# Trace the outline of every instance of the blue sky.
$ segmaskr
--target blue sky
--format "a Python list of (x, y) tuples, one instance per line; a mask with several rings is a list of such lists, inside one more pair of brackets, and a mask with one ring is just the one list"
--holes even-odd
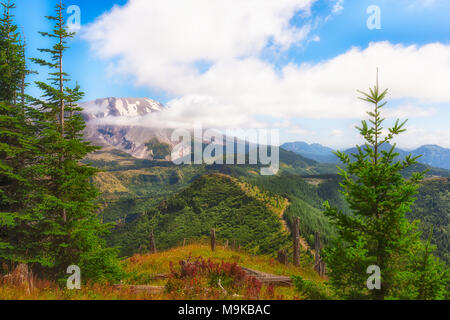
[[(359, 142), (354, 129), (365, 108), (356, 102), (356, 89), (364, 89), (373, 84), (376, 67), (380, 66), (380, 81), (391, 87), (389, 122), (396, 116), (408, 117), (411, 131), (398, 143), (405, 148), (434, 143), (450, 147), (450, 133), (448, 129), (450, 98), (442, 83), (450, 79), (450, 60), (450, 1), (440, 0), (316, 0), (279, 0), (264, 6), (255, 1), (212, 0), (208, 3), (202, 0), (185, 0), (189, 7), (176, 0), (135, 0), (127, 5), (128, 0), (66, 0), (66, 5), (80, 6), (82, 29), (73, 41), (65, 60), (65, 67), (86, 93), (85, 100), (107, 97), (148, 97), (166, 104), (175, 109), (168, 117), (170, 121), (192, 117), (202, 118), (207, 126), (235, 126), (278, 127), (282, 130), (282, 142), (298, 140), (316, 142), (335, 147), (343, 147)], [(26, 36), (29, 57), (39, 56), (36, 48), (48, 46), (48, 41), (41, 38), (36, 31), (47, 31), (51, 27), (43, 17), (52, 13), (55, 0), (27, 0), (17, 3), (16, 17)], [(380, 7), (381, 29), (369, 30), (366, 24), (369, 15), (365, 12), (371, 4)], [(35, 67), (42, 74), (29, 80), (42, 79), (45, 70)], [(31, 86), (28, 92), (37, 96), (38, 90)], [(401, 66), (403, 60), (410, 65)]]

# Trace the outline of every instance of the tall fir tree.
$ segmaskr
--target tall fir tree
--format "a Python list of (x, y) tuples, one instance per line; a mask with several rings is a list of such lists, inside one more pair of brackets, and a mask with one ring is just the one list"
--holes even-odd
[(104, 249), (105, 243), (101, 236), (107, 233), (112, 225), (102, 225), (96, 215), (98, 208), (96, 204), (98, 193), (90, 181), (97, 170), (80, 162), (87, 154), (99, 149), (83, 139), (84, 121), (77, 103), (83, 96), (78, 85), (72, 90), (64, 85), (69, 81), (68, 74), (63, 71), (63, 58), (68, 48), (66, 42), (75, 35), (66, 29), (64, 17), (64, 4), (60, 0), (56, 7), (56, 15), (47, 17), (54, 25), (52, 32), (39, 32), (45, 37), (52, 39), (56, 43), (50, 48), (40, 49), (41, 53), (49, 54), (50, 60), (32, 59), (36, 63), (50, 68), (48, 83), (36, 82), (37, 86), (43, 91), (42, 99), (35, 99), (34, 104), (41, 112), (37, 114), (36, 125), (39, 129), (39, 148), (42, 167), (40, 186), (43, 201), (35, 207), (35, 213), (43, 215), (39, 222), (39, 227), (45, 236), (39, 243), (40, 247), (41, 259), (45, 256), (47, 263), (34, 266), (44, 275), (62, 277), (69, 265), (78, 265), (85, 277), (108, 280), (118, 276), (120, 271), (115, 257), (117, 253), (115, 249)]
[(20, 34), (18, 31), (18, 26), (14, 24), (13, 20), (14, 16), (12, 12), (15, 8), (15, 4), (9, 0), (8, 1), (0, 3), (3, 11), (2, 17), (0, 20), (0, 35), (1, 33), (0, 54), (1, 61), (0, 68), (1, 79), (0, 88), (0, 93), (1, 101), (13, 104), (17, 103), (17, 96), (20, 88), (22, 75), (25, 71), (25, 60), (23, 54), (23, 46), (20, 41)]
[(16, 8), (12, 1), (1, 2), (3, 14), (0, 20), (0, 261), (12, 264), (34, 261), (25, 242), (27, 227), (32, 219), (30, 213), (38, 199), (34, 183), (37, 175), (39, 165), (36, 157), (37, 141), (34, 128), (29, 119), (30, 110), (25, 104), (25, 98), (24, 89), (26, 85), (25, 78), (29, 72), (26, 67), (24, 43), (20, 39), (18, 28), (14, 23), (12, 11)]
[[(418, 157), (407, 156), (402, 162), (396, 159), (399, 155), (395, 150), (395, 144), (387, 151), (381, 149), (382, 145), (387, 144), (396, 136), (404, 131), (405, 121), (401, 123), (397, 120), (394, 125), (383, 134), (381, 111), (386, 104), (384, 100), (388, 90), (380, 91), (377, 77), (377, 83), (369, 93), (359, 92), (363, 95), (361, 99), (373, 105), (375, 109), (367, 114), (370, 118), (369, 122), (363, 120), (360, 127), (356, 127), (366, 142), (364, 146), (357, 146), (358, 153), (351, 156), (342, 152), (335, 152), (346, 169), (339, 168), (342, 179), (340, 187), (352, 211), (352, 215), (347, 215), (325, 202), (325, 213), (337, 227), (338, 237), (335, 245), (325, 249), (324, 256), (330, 268), (330, 283), (341, 296), (348, 299), (370, 299), (405, 298), (404, 289), (407, 284), (410, 290), (414, 286), (416, 294), (408, 295), (409, 299), (442, 298), (448, 276), (442, 264), (434, 257), (430, 258), (430, 246), (425, 246), (420, 239), (420, 234), (417, 230), (417, 222), (409, 223), (405, 216), (411, 209), (419, 182), (423, 179), (424, 173), (414, 173), (410, 179), (403, 178), (401, 171), (416, 163)], [(372, 265), (379, 266), (381, 273), (381, 288), (369, 290), (367, 286), (368, 275), (367, 268)], [(436, 290), (421, 290), (431, 284)], [(423, 264), (413, 260), (418, 258), (427, 260)]]

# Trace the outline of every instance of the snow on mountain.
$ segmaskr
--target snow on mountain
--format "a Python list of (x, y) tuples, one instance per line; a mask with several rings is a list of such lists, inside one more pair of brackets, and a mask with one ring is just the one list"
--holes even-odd
[(120, 116), (125, 117), (132, 117), (143, 116), (149, 113), (162, 111), (165, 107), (160, 103), (147, 98), (119, 98), (109, 97), (111, 98), (98, 99), (89, 102), (81, 103), (80, 106), (84, 109), (83, 114), (87, 122), (95, 119), (109, 117), (109, 116), (118, 117)]
[[(151, 128), (140, 126), (127, 125), (127, 118), (131, 118), (142, 117), (150, 113), (157, 112), (164, 112), (165, 106), (158, 102), (147, 98), (118, 98), (110, 97), (82, 103), (78, 105), (84, 109), (82, 113), (87, 125), (84, 131), (86, 139), (97, 145), (104, 146), (108, 146), (125, 152), (137, 158), (146, 159), (153, 159), (153, 150), (148, 150), (145, 144), (153, 138), (157, 138), (160, 142), (172, 145), (170, 138), (170, 130)], [(122, 125), (116, 124), (109, 124), (98, 121), (105, 118), (121, 119)]]

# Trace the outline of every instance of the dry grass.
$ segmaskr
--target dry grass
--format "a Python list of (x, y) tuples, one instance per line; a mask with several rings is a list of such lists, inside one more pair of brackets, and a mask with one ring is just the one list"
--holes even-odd
[[(291, 265), (286, 266), (281, 264), (273, 258), (268, 256), (254, 256), (244, 252), (217, 247), (215, 252), (211, 251), (208, 245), (198, 243), (175, 248), (170, 250), (153, 254), (139, 254), (123, 261), (125, 271), (130, 275), (124, 280), (124, 284), (148, 285), (163, 286), (167, 283), (166, 279), (155, 280), (151, 278), (156, 274), (169, 274), (171, 263), (176, 269), (179, 265), (179, 261), (189, 259), (193, 260), (198, 257), (218, 263), (223, 262), (236, 263), (240, 266), (249, 268), (272, 274), (285, 276), (300, 275), (305, 279), (309, 279), (318, 282), (323, 280), (309, 267), (295, 267)], [(191, 299), (183, 292), (166, 292), (159, 294), (136, 293), (130, 290), (119, 290), (111, 285), (97, 284), (83, 285), (81, 290), (68, 290), (48, 281), (39, 280), (35, 282), (33, 290), (29, 292), (22, 287), (0, 282), (0, 300), (139, 300), (143, 299), (152, 300), (183, 299)], [(299, 295), (295, 291), (293, 287), (275, 287), (272, 299), (299, 299)], [(200, 296), (200, 299), (241, 299), (246, 297), (233, 296), (208, 295), (210, 296)], [(265, 294), (272, 289), (263, 285), (261, 292)], [(212, 288), (203, 287), (204, 290), (212, 292)], [(204, 279), (198, 283), (205, 283)], [(266, 299), (269, 297), (262, 295)]]
[(94, 177), (94, 183), (97, 187), (101, 193), (105, 194), (118, 193), (122, 193), (129, 192), (129, 191), (122, 183), (113, 173), (109, 172), (98, 172)]
[[(311, 266), (296, 267), (292, 265), (285, 266), (272, 257), (259, 255), (252, 255), (248, 253), (240, 251), (235, 251), (218, 246), (213, 253), (207, 244), (200, 244), (196, 243), (154, 254), (148, 254), (136, 255), (128, 259), (124, 262), (125, 270), (131, 274), (130, 278), (126, 280), (130, 284), (141, 284), (164, 285), (165, 280), (153, 280), (152, 276), (156, 274), (170, 273), (170, 263), (177, 265), (178, 261), (200, 257), (204, 259), (210, 259), (214, 262), (235, 262), (240, 266), (272, 274), (276, 275), (285, 276), (299, 275), (306, 279), (316, 281), (323, 281), (314, 271)], [(297, 294), (292, 287), (279, 287), (275, 289), (275, 296), (280, 297), (281, 295), (286, 299), (296, 298)]]

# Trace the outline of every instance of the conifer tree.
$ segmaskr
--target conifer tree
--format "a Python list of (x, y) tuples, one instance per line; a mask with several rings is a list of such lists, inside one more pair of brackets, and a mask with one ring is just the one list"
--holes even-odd
[(46, 264), (37, 266), (45, 276), (62, 276), (69, 265), (78, 265), (85, 277), (110, 279), (118, 274), (119, 270), (115, 259), (116, 249), (104, 249), (104, 241), (100, 236), (108, 232), (112, 225), (102, 225), (96, 215), (98, 208), (96, 204), (97, 190), (90, 182), (97, 169), (81, 163), (87, 154), (99, 149), (83, 139), (84, 121), (80, 113), (81, 109), (75, 104), (84, 96), (78, 85), (72, 89), (65, 86), (70, 80), (67, 73), (63, 70), (63, 58), (68, 48), (66, 42), (75, 35), (66, 29), (64, 17), (64, 6), (61, 0), (56, 6), (56, 16), (46, 17), (55, 24), (52, 32), (40, 32), (40, 34), (53, 40), (55, 44), (50, 48), (40, 49), (40, 51), (49, 55), (50, 60), (32, 59), (36, 63), (50, 68), (49, 84), (41, 81), (35, 83), (43, 92), (42, 99), (35, 99), (34, 104), (40, 111), (35, 122), (39, 130), (39, 149), (42, 168), (40, 186), (43, 201), (35, 208), (35, 212), (42, 215), (38, 225), (45, 237), (39, 243), (41, 255), (45, 255)]
[(22, 75), (25, 71), (25, 60), (23, 56), (23, 46), (20, 42), (20, 36), (17, 25), (14, 24), (13, 20), (14, 16), (11, 11), (15, 9), (15, 4), (9, 0), (0, 4), (3, 10), (2, 18), (0, 20), (0, 32), (1, 36), (0, 49), (1, 51), (0, 56), (1, 60), (0, 69), (0, 75), (1, 79), (0, 86), (0, 93), (1, 101), (13, 104), (17, 102), (17, 96), (20, 86)]
[(432, 254), (436, 247), (430, 244), (433, 232), (433, 226), (431, 228), (428, 239), (424, 244), (417, 233), (403, 265), (403, 268), (396, 273), (395, 280), (396, 285), (392, 289), (388, 298), (399, 299), (438, 300), (448, 299), (449, 270), (446, 268), (445, 264)]
[[(338, 237), (335, 245), (325, 249), (324, 256), (330, 269), (330, 282), (342, 297), (350, 299), (374, 299), (399, 298), (402, 287), (408, 282), (409, 286), (420, 287), (419, 282), (431, 278), (436, 290), (421, 291), (416, 289), (417, 294), (407, 297), (413, 299), (442, 297), (442, 284), (445, 283), (446, 274), (437, 260), (427, 258), (426, 263), (421, 265), (413, 261), (412, 257), (430, 257), (430, 247), (425, 247), (420, 239), (420, 234), (417, 230), (417, 222), (409, 223), (404, 215), (411, 210), (419, 184), (425, 173), (414, 173), (410, 179), (403, 178), (401, 171), (416, 163), (418, 157), (407, 156), (404, 160), (398, 161), (399, 154), (395, 152), (395, 144), (388, 150), (382, 150), (382, 146), (391, 142), (394, 137), (403, 132), (406, 121), (400, 123), (398, 119), (394, 125), (383, 134), (381, 111), (386, 104), (384, 100), (388, 91), (379, 89), (377, 75), (377, 83), (369, 93), (359, 92), (363, 95), (361, 99), (373, 105), (374, 109), (368, 113), (370, 121), (363, 120), (358, 130), (366, 142), (364, 146), (357, 146), (357, 152), (351, 156), (342, 152), (336, 152), (346, 169), (340, 168), (342, 193), (345, 197), (352, 211), (352, 215), (347, 215), (325, 203), (325, 213), (337, 227)], [(369, 290), (366, 284), (368, 279), (367, 268), (372, 265), (379, 266), (381, 273), (381, 288)], [(406, 281), (411, 279), (416, 277), (416, 281)]]
[(7, 263), (30, 262), (25, 241), (26, 224), (29, 224), (31, 218), (29, 214), (37, 199), (35, 192), (34, 183), (37, 172), (37, 164), (35, 155), (37, 142), (33, 126), (28, 120), (28, 113), (29, 109), (25, 106), (24, 99), (25, 76), (29, 73), (26, 66), (24, 45), (20, 38), (18, 27), (14, 24), (12, 11), (16, 8), (12, 1), (1, 2), (3, 12), (0, 22), (0, 260)]

